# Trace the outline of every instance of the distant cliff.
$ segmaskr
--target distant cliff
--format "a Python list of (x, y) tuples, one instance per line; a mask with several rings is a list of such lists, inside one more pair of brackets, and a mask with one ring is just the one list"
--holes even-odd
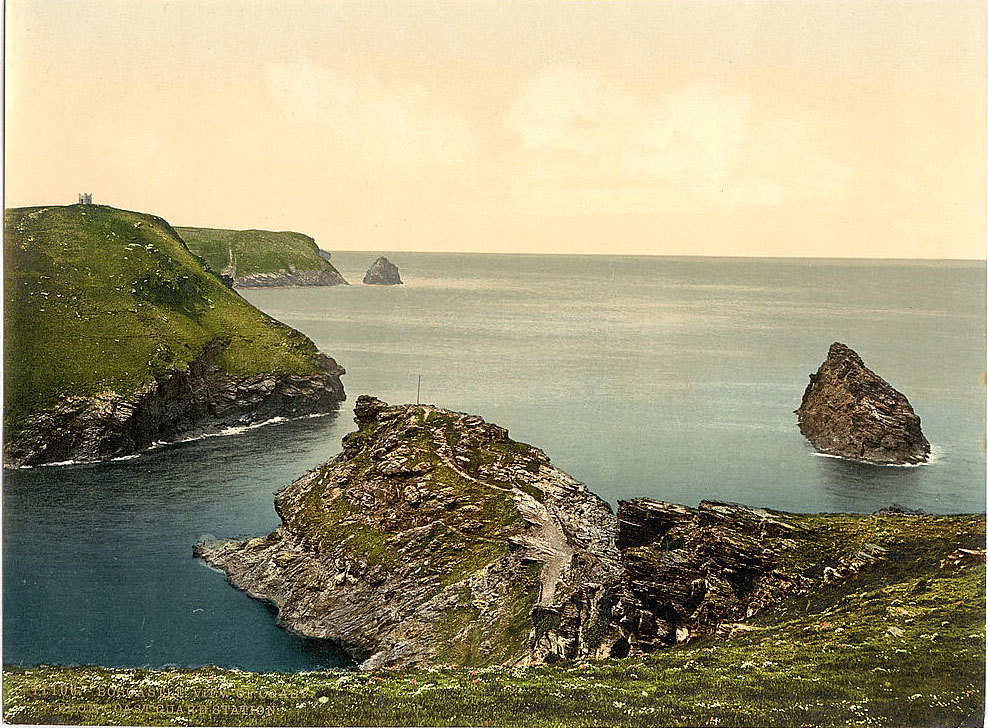
[[(867, 516), (790, 514), (709, 501), (694, 508), (644, 499), (622, 502), (616, 517), (606, 503), (554, 466), (540, 449), (509, 439), (507, 431), (476, 416), (423, 405), (392, 406), (361, 395), (355, 410), (359, 430), (345, 437), (341, 454), (279, 492), (275, 505), (283, 524), (267, 537), (198, 544), (196, 554), (227, 573), (233, 584), (277, 607), (279, 622), (296, 633), (338, 641), (362, 661), (362, 670), (391, 665), (514, 665), (643, 654), (705, 636), (729, 636), (750, 631), (752, 618), (810, 600), (829, 600), (853, 579), (867, 579), (877, 588), (904, 568), (934, 566), (960, 545), (982, 559), (977, 533), (956, 543), (956, 520), (891, 512)], [(914, 536), (903, 541), (903, 519), (908, 519)], [(918, 541), (928, 533), (936, 547)]]
[(132, 454), (158, 441), (191, 436), (229, 426), (330, 411), (345, 398), (340, 376), (345, 371), (303, 335), (258, 311), (202, 265), (167, 222), (154, 216), (95, 205), (7, 209), (5, 217), (4, 463), (7, 467), (73, 460), (96, 460)]
[(230, 277), (237, 287), (266, 287), (339, 285), (347, 282), (309, 236), (295, 232), (276, 232), (260, 230), (234, 230), (186, 227), (177, 227), (176, 230), (193, 252), (205, 259), (209, 267)]
[(856, 352), (836, 341), (830, 348), (826, 359), (815, 374), (811, 375), (800, 406), (796, 411), (800, 431), (821, 452), (855, 460), (880, 464), (914, 464), (928, 461), (931, 446), (922, 432), (920, 419), (905, 396), (868, 368)]

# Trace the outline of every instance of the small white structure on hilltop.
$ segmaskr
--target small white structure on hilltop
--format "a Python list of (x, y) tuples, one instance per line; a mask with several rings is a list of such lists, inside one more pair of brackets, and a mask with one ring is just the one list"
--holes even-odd
[(78, 198), (78, 204), (87, 204), (89, 205), (93, 204), (92, 199), (92, 193), (79, 193)]

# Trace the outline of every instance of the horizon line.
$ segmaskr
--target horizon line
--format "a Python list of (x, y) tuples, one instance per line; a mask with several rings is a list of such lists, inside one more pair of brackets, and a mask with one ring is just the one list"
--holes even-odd
[(817, 260), (877, 262), (890, 261), (916, 262), (935, 261), (978, 263), (988, 263), (988, 258), (937, 258), (933, 257), (913, 258), (901, 257), (833, 256), (787, 254), (771, 255), (737, 255), (714, 254), (639, 253), (603, 252), (518, 252), (455, 250), (409, 250), (387, 249), (327, 249), (319, 246), (321, 250), (331, 254), (340, 253), (437, 254), (495, 255), (508, 256), (561, 256), (584, 257), (701, 258), (770, 260)]

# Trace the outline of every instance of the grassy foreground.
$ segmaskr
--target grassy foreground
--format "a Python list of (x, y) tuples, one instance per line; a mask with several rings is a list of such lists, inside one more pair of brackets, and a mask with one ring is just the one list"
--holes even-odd
[(894, 561), (887, 570), (878, 565), (810, 599), (792, 601), (735, 629), (731, 639), (708, 638), (643, 657), (527, 668), (390, 670), (368, 673), (333, 671), (296, 674), (255, 673), (207, 668), (195, 670), (116, 670), (94, 667), (8, 668), (4, 672), (4, 720), (14, 723), (221, 725), (326, 725), (685, 726), (948, 726), (983, 725), (985, 668), (985, 564), (977, 562), (942, 565), (944, 550), (984, 544), (984, 517), (916, 518), (866, 517), (870, 537), (885, 545), (919, 544), (923, 552), (898, 551), (910, 561)]
[(258, 273), (275, 273), (288, 270), (292, 266), (300, 270), (325, 271), (335, 272), (335, 268), (318, 254), (318, 246), (311, 237), (297, 232), (276, 232), (260, 230), (235, 230), (188, 227), (175, 228), (192, 251), (202, 256), (215, 271), (222, 271), (232, 264), (237, 278)]
[(70, 395), (91, 395), (110, 390), (126, 396), (172, 369), (182, 368), (201, 354), (207, 344), (220, 339), (228, 343), (218, 362), (227, 373), (245, 376), (264, 373), (310, 374), (319, 370), (316, 347), (307, 338), (256, 309), (206, 269), (170, 226), (161, 218), (97, 204), (10, 209), (5, 214), (4, 269), (4, 348), (5, 424), (9, 433), (19, 431), (29, 417)]

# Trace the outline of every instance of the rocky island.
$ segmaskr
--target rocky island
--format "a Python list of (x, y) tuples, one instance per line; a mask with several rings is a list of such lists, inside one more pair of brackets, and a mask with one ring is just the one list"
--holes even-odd
[(91, 204), (6, 210), (5, 223), (4, 465), (9, 467), (68, 461), (92, 461), (130, 455), (161, 441), (190, 437), (231, 426), (333, 411), (345, 397), (340, 377), (345, 371), (330, 357), (320, 353), (307, 337), (258, 311), (209, 270), (168, 223), (155, 216)]
[[(895, 537), (902, 519), (948, 524), (944, 518), (892, 512), (871, 516), (789, 514), (725, 503), (702, 502), (697, 509), (642, 498), (619, 503), (618, 512), (552, 464), (542, 450), (510, 439), (506, 430), (472, 415), (421, 405), (392, 406), (362, 395), (355, 408), (358, 431), (345, 437), (342, 454), (281, 490), (275, 504), (283, 525), (266, 537), (198, 544), (196, 554), (227, 573), (232, 584), (277, 607), (279, 623), (293, 632), (340, 642), (367, 669), (386, 666), (465, 665), (531, 665), (566, 660), (647, 654), (703, 636), (744, 634), (755, 617), (841, 592), (863, 572), (897, 574), (910, 547)], [(979, 549), (976, 536), (954, 546)]]
[(922, 431), (920, 418), (914, 411), (907, 398), (879, 376), (865, 366), (860, 356), (844, 344), (836, 342), (831, 345), (826, 359), (815, 374), (811, 375), (800, 406), (796, 411), (800, 431), (820, 452), (853, 460), (877, 464), (914, 464), (926, 462), (930, 454), (930, 445)]
[(366, 273), (363, 279), (363, 283), (369, 285), (400, 285), (403, 283), (396, 265), (389, 261), (387, 257), (381, 256), (373, 263)]
[(297, 232), (276, 232), (264, 230), (235, 230), (189, 227), (176, 227), (177, 231), (192, 252), (202, 257), (211, 268), (229, 277), (237, 288), (320, 286), (347, 285), (346, 281), (311, 237)]

